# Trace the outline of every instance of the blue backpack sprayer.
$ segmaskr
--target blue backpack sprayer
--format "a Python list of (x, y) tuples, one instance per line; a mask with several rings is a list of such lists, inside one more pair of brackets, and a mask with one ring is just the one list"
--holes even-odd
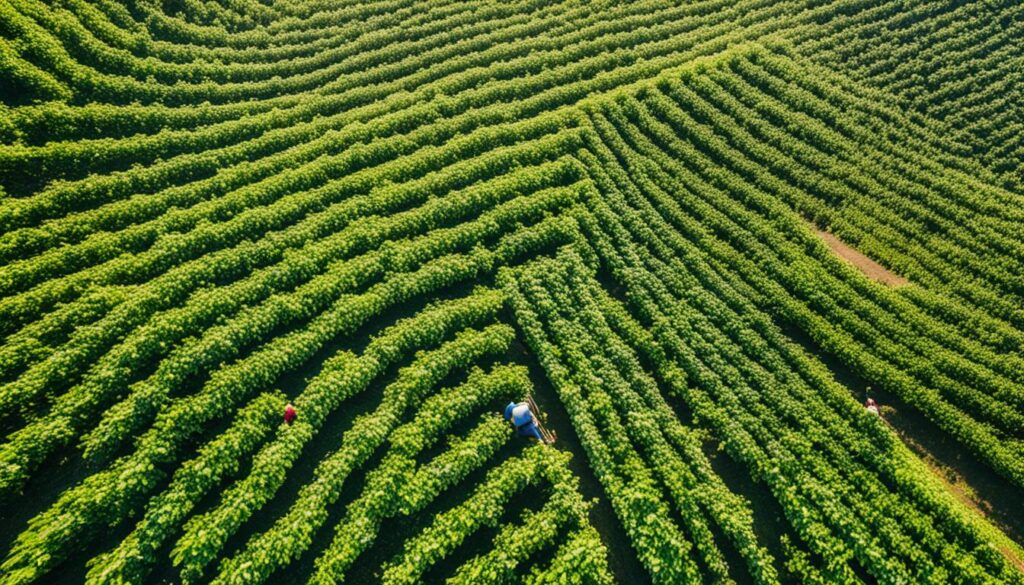
[(545, 430), (533, 412), (540, 412), (532, 398), (528, 396), (527, 401), (517, 403), (513, 402), (507, 405), (504, 412), (505, 419), (511, 422), (519, 435), (523, 437), (534, 438), (546, 444), (554, 443), (556, 439), (555, 435)]

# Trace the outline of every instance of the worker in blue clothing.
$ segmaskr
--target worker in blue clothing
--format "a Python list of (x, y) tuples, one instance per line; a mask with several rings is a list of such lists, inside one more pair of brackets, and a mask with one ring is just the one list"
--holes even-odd
[(516, 403), (512, 402), (507, 405), (504, 412), (505, 419), (510, 421), (516, 429), (519, 435), (525, 437), (532, 437), (544, 443), (543, 436), (537, 424), (536, 419), (531, 411), (528, 403), (524, 402)]

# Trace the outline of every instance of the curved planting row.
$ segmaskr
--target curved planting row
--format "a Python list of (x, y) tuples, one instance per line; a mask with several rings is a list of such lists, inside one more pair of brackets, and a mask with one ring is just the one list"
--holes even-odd
[[(13, 0), (0, 5), (0, 519), (0, 583), (279, 582), (611, 583), (649, 579), (658, 583), (1024, 583), (1012, 510), (999, 528), (963, 502), (978, 495), (946, 487), (888, 425), (911, 410), (1011, 496), (1024, 488), (1024, 286), (1024, 212), (1019, 204), (1021, 6), (1008, 3), (726, 0), (609, 2), (343, 0), (61, 0)], [(540, 418), (560, 437), (553, 447), (518, 437), (500, 411), (532, 394), (552, 410)], [(823, 230), (904, 278), (904, 287), (881, 285), (838, 257), (815, 232)], [(876, 418), (861, 405), (867, 384), (888, 402)], [(288, 403), (298, 419), (281, 420)]]

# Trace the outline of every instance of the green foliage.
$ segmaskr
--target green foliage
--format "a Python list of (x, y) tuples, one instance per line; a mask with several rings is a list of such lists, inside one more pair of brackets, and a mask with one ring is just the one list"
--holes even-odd
[[(1020, 546), (955, 498), (883, 420), (863, 411), (861, 386), (876, 388), (891, 413), (920, 415), (1010, 492), (1024, 488), (1024, 241), (1020, 3), (723, 0), (610, 2), (343, 0), (10, 0), (0, 6), (0, 502), (15, 531), (0, 563), (0, 585), (82, 577), (87, 583), (143, 583), (164, 566), (180, 582), (272, 583), (301, 563), (317, 584), (373, 577), (388, 582), (608, 584), (638, 569), (655, 582), (962, 583), (1023, 583)], [(552, 448), (521, 439), (495, 411), (532, 393), (552, 408), (549, 424), (563, 438)], [(825, 230), (909, 282), (896, 289), (874, 282), (830, 251), (814, 230)], [(602, 528), (619, 523), (629, 544), (610, 549)], [(280, 420), (287, 401), (300, 413), (290, 426)], [(383, 561), (368, 551), (401, 551)]]

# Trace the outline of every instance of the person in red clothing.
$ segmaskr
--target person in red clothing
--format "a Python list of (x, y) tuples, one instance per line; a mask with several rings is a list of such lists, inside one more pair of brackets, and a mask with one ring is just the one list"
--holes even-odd
[(872, 398), (868, 398), (865, 403), (865, 407), (867, 411), (873, 413), (871, 414), (879, 415), (879, 409), (877, 404)]
[(284, 413), (284, 421), (289, 425), (291, 425), (297, 417), (297, 412), (291, 403), (286, 405)]

